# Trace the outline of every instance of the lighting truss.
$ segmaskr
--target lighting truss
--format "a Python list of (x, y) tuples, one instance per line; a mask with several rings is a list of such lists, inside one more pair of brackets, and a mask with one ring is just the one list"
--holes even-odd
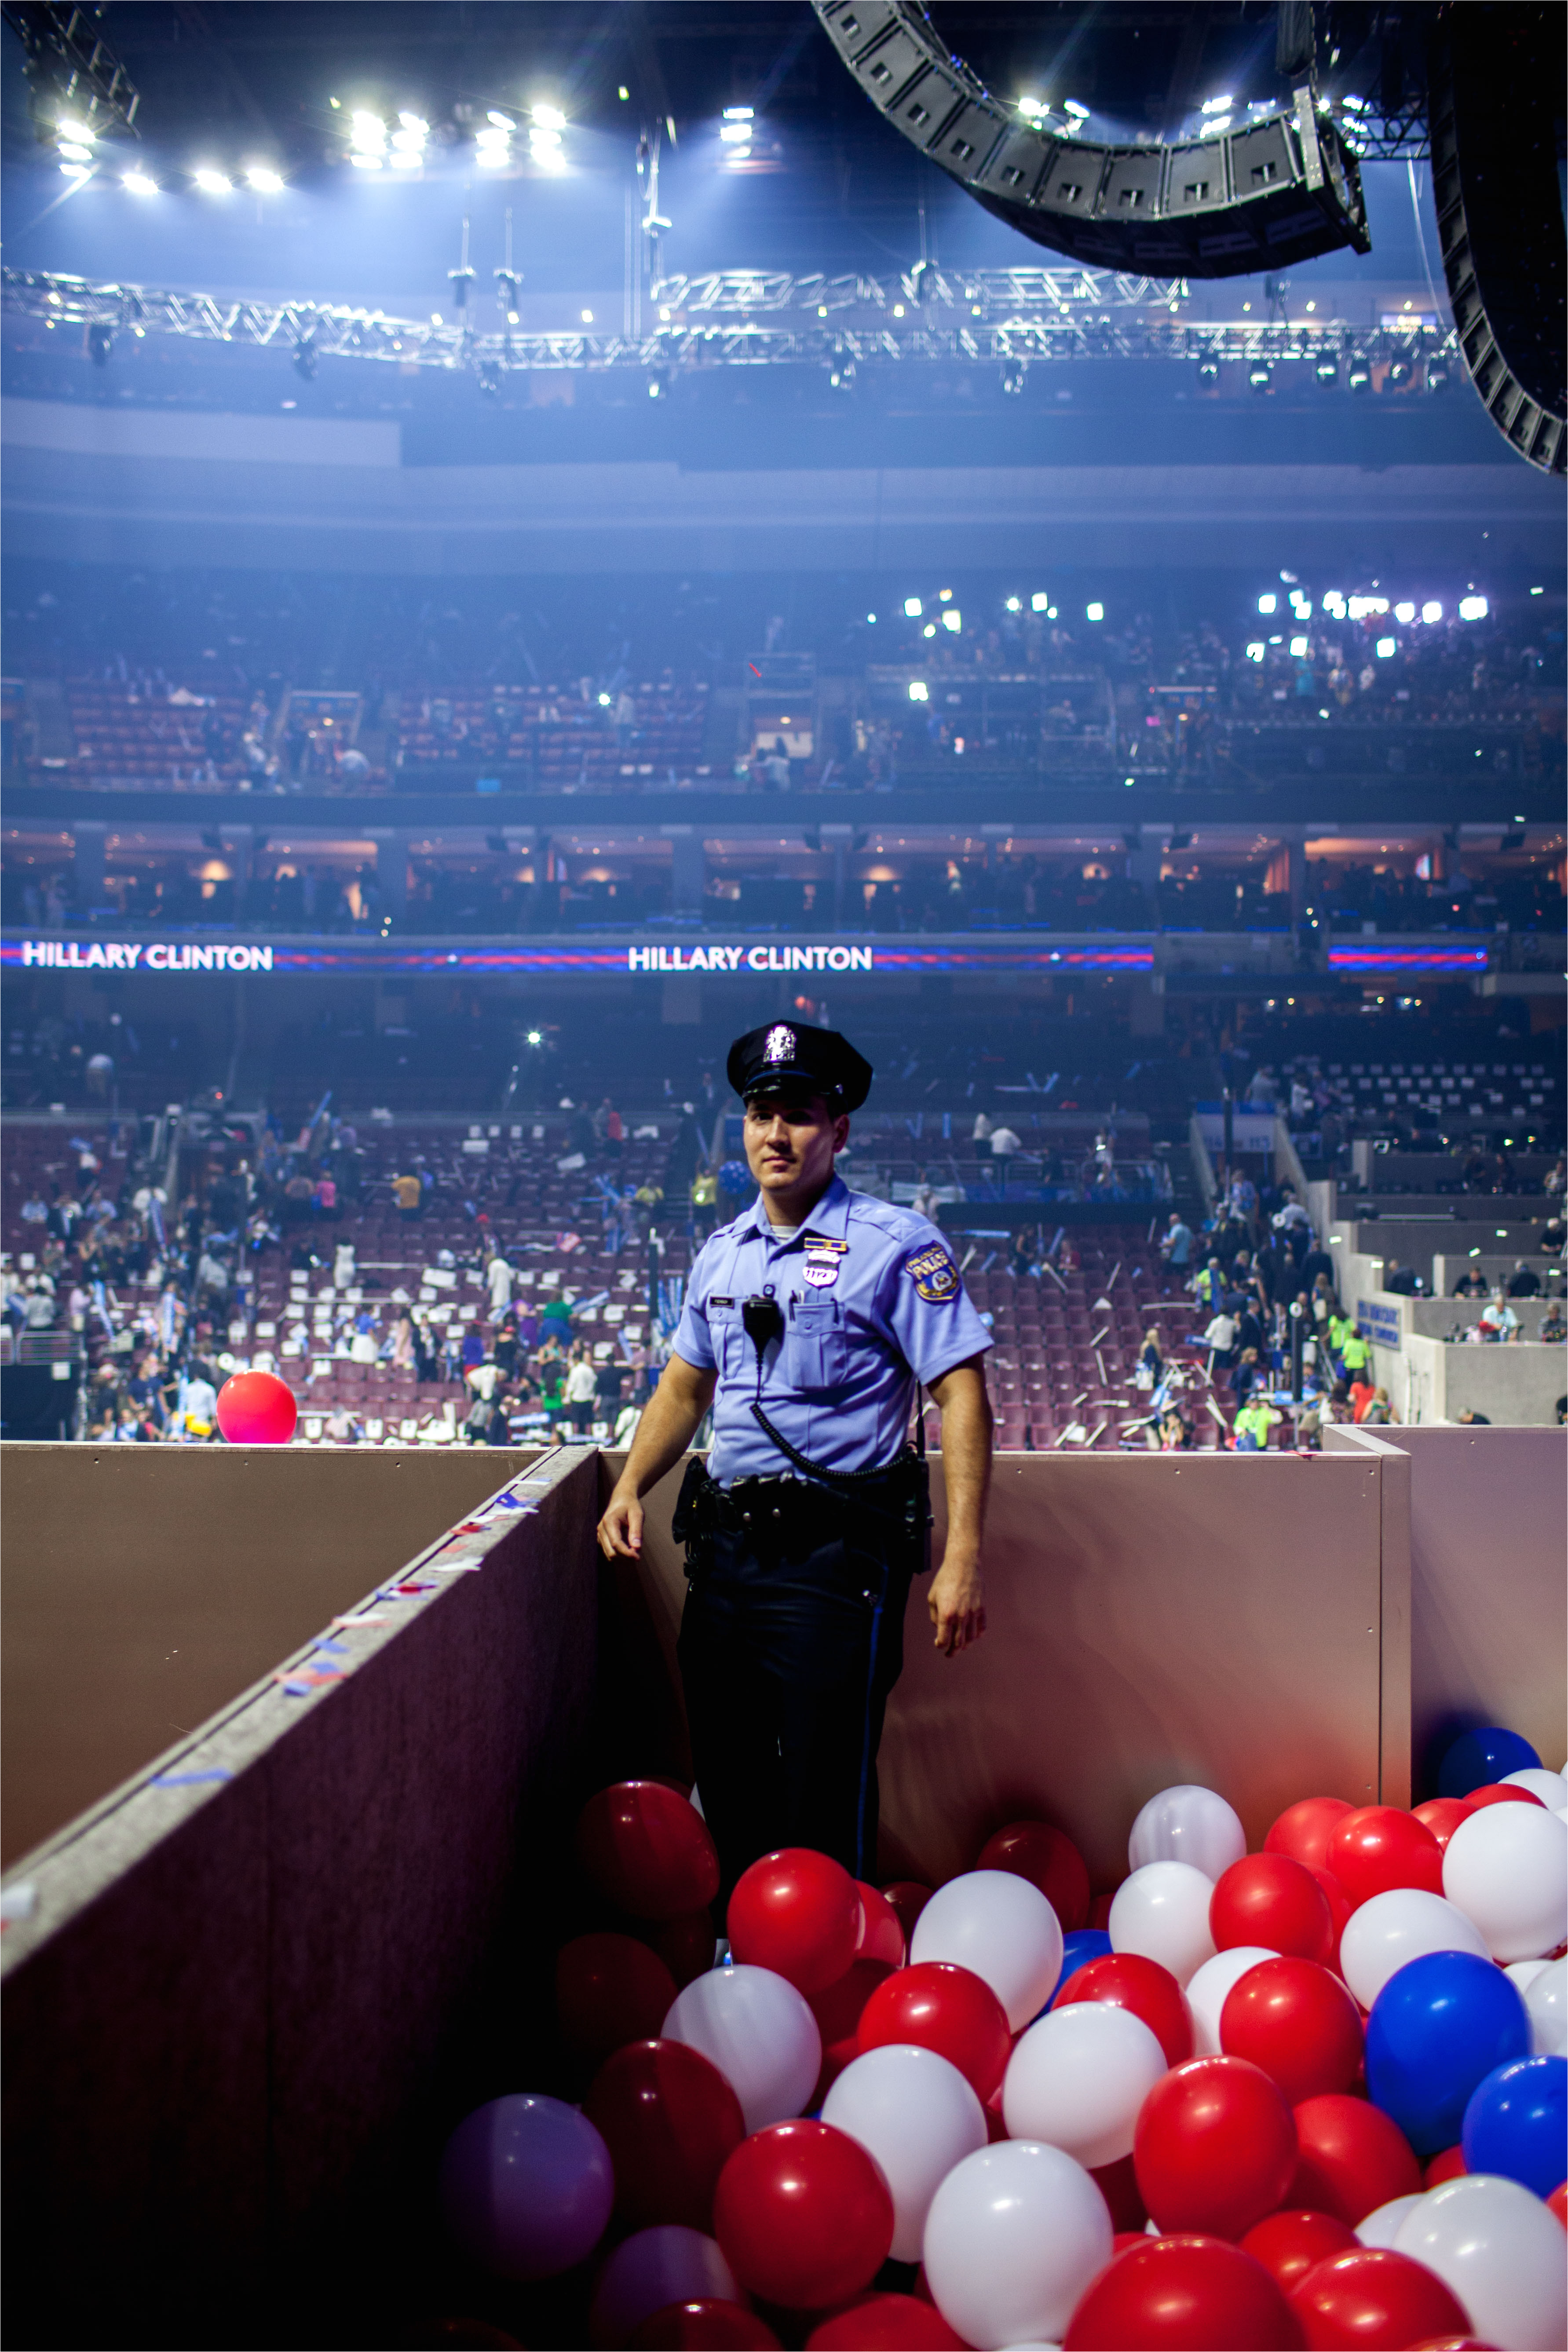
[(468, 313), (450, 322), (397, 318), (383, 311), (301, 300), (275, 303), (226, 301), (206, 295), (8, 268), (0, 273), (0, 302), (6, 312), (41, 323), (292, 352), (307, 345), (316, 361), (332, 358), (455, 371), (695, 372), (705, 368), (789, 364), (1047, 362), (1100, 358), (1289, 362), (1349, 355), (1456, 360), (1453, 329), (1414, 324), (1373, 335), (1344, 321), (1198, 320), (1180, 315), (1184, 285), (1071, 268), (931, 275), (913, 293), (910, 282), (732, 272), (658, 282), (652, 291), (660, 323), (640, 338), (595, 330), (480, 331)]

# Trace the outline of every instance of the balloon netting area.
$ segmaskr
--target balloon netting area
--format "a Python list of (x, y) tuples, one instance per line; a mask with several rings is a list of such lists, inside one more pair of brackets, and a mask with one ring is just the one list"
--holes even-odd
[(436, 2333), (443, 2344), (873, 2350), (881, 2347), (1464, 2347), (1542, 2352), (1564, 2345), (1568, 2104), (1568, 1784), (1512, 1732), (1470, 1731), (1445, 1757), (1437, 1797), (1409, 1811), (1310, 1795), (1280, 1814), (1255, 1853), (1230, 1803), (1198, 1785), (1163, 1790), (1131, 1822), (1127, 1876), (1098, 1899), (1070, 1839), (1042, 1820), (1006, 1825), (945, 1885), (858, 1884), (835, 1860), (804, 1848), (767, 1854), (740, 1877), (716, 1934), (720, 1864), (695, 1792), (653, 1779), (602, 1789), (580, 1813), (574, 1853), (586, 1915), (617, 1922), (568, 1937), (555, 1953), (556, 2048), (576, 2070), (574, 2097), (501, 2084), (446, 2141), (438, 2195), (464, 2302)]

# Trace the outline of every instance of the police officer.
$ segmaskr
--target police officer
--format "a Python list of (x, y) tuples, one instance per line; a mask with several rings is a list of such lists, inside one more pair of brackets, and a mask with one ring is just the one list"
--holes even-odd
[(949, 1532), (928, 1599), (936, 1646), (951, 1657), (978, 1639), (986, 1626), (979, 1556), (991, 1454), (991, 1419), (982, 1360), (990, 1341), (938, 1229), (914, 1213), (850, 1191), (833, 1166), (871, 1084), (871, 1067), (840, 1034), (783, 1020), (751, 1032), (731, 1047), (726, 1074), (744, 1103), (744, 1146), (760, 1198), (706, 1244), (692, 1267), (674, 1349), (598, 1529), (605, 1555), (636, 1558), (642, 1545), (642, 1497), (682, 1456), (711, 1403), (711, 1453), (689, 1464), (675, 1519), (689, 1580), (679, 1648), (697, 1781), (722, 1864), (724, 1895), (756, 1857), (784, 1844), (817, 1847), (863, 1879), (876, 1869), (877, 1754), (887, 1697), (901, 1670), (903, 1619), (911, 1578), (930, 1569), (925, 1461), (909, 1441), (917, 1382), (927, 1385), (942, 1414)]

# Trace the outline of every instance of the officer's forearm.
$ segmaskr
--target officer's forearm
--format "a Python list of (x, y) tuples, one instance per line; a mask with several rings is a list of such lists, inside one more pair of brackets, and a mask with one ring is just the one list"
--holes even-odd
[(625, 1470), (617, 1485), (617, 1494), (638, 1499), (661, 1479), (686, 1451), (712, 1397), (716, 1374), (689, 1365), (677, 1356), (668, 1361), (652, 1398), (641, 1416)]
[(930, 1387), (942, 1416), (942, 1445), (947, 1507), (946, 1559), (977, 1559), (980, 1552), (991, 1469), (993, 1420), (982, 1364), (978, 1358), (953, 1368)]

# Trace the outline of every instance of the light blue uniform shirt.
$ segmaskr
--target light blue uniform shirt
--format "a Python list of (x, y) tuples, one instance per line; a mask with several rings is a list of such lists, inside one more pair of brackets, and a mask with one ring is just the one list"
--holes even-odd
[(742, 1476), (796, 1476), (800, 1474), (758, 1425), (748, 1407), (758, 1393), (756, 1351), (741, 1320), (745, 1299), (771, 1289), (784, 1318), (785, 1336), (766, 1349), (761, 1392), (763, 1409), (800, 1453), (833, 1470), (886, 1468), (907, 1442), (916, 1380), (928, 1383), (993, 1345), (937, 1227), (913, 1212), (852, 1191), (836, 1176), (801, 1229), (789, 1241), (775, 1242), (760, 1196), (751, 1210), (710, 1236), (693, 1265), (673, 1351), (694, 1369), (718, 1370), (709, 1473), (723, 1486)]

